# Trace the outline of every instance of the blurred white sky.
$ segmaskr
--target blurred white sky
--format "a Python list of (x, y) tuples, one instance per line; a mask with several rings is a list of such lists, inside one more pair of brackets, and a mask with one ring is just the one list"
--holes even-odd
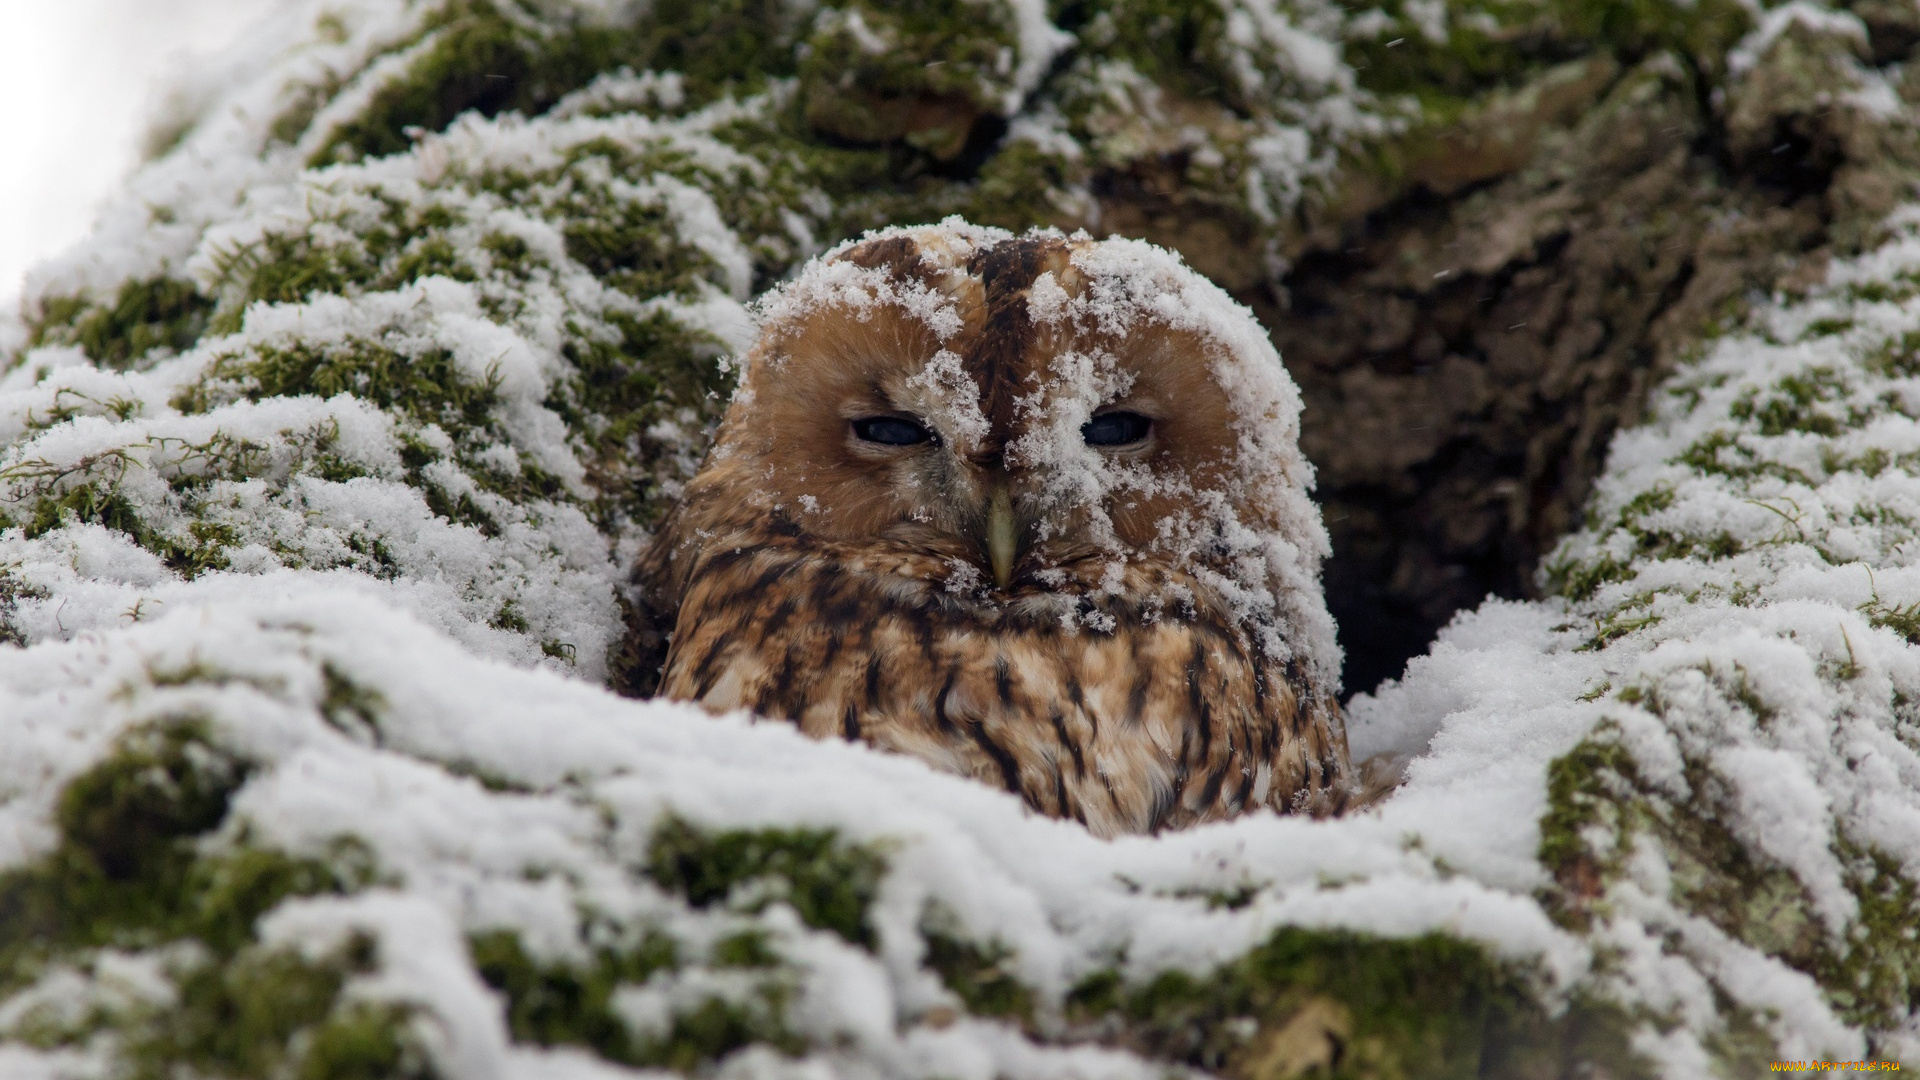
[(277, 0), (0, 0), (0, 310), (13, 310), (27, 268), (82, 237), (90, 227), (97, 207), (134, 165), (145, 122), (161, 98), (166, 76), (191, 60), (228, 44)]

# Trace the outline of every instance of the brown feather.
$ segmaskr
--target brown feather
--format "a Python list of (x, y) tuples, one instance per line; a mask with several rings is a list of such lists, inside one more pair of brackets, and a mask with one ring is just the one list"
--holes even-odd
[[(905, 305), (827, 306), (766, 326), (709, 458), (636, 570), (645, 612), (672, 631), (658, 691), (665, 696), (790, 720), (815, 738), (854, 738), (1017, 793), (1039, 812), (1079, 820), (1101, 835), (1179, 827), (1266, 806), (1284, 812), (1335, 812), (1352, 794), (1343, 723), (1329, 687), (1311, 684), (1299, 664), (1266, 655), (1216, 588), (1206, 554), (1176, 559), (1156, 545), (1164, 518), (1197, 509), (1180, 492), (1221, 488), (1232, 480), (1237, 418), (1195, 335), (1160, 326), (1119, 333), (1036, 327), (1028, 316), (1028, 288), (1045, 272), (1070, 291), (1080, 286), (1071, 256), (1078, 241), (1040, 233), (978, 247), (961, 260), (922, 234), (894, 234), (853, 247), (838, 258), (950, 299), (959, 318), (944, 338)], [(1185, 482), (1100, 506), (1113, 535), (1093, 536), (1090, 508), (1050, 503), (1014, 448), (1050, 408), (1048, 371), (1062, 353), (1094, 349), (1120, 357), (1132, 382), (1114, 404), (1153, 418), (1152, 441), (1127, 453), (1149, 470)], [(924, 373), (942, 348), (955, 354), (973, 385), (984, 431), (935, 421), (948, 406)], [(984, 541), (995, 487), (1009, 491), (1022, 553), (1010, 582), (994, 588)], [(853, 420), (880, 414), (922, 418), (940, 437), (917, 447), (876, 447), (849, 434)]]

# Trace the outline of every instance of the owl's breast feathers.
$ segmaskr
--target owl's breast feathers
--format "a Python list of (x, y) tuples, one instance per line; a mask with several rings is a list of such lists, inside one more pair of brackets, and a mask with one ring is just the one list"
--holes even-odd
[[(1081, 821), (1100, 836), (1184, 827), (1265, 806), (1282, 812), (1337, 813), (1352, 796), (1343, 726), (1332, 697), (1313, 693), (1295, 665), (1267, 662), (1228, 613), (1208, 604), (1140, 604), (1107, 596), (1098, 602), (1031, 587), (1005, 600), (980, 589), (956, 588), (945, 560), (907, 552), (837, 550), (770, 522), (764, 527), (713, 532), (684, 547), (675, 626), (658, 693), (720, 712), (743, 709), (763, 717), (791, 719), (807, 735), (867, 742), (1016, 793), (1042, 813)], [(1148, 579), (1150, 571), (1130, 568), (1120, 596), (1206, 595), (1195, 583)], [(661, 564), (656, 581), (674, 573)]]

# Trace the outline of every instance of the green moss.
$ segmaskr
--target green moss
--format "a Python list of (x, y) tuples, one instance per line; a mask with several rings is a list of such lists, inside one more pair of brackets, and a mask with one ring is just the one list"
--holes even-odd
[(1742, 479), (1763, 474), (1764, 466), (1757, 463), (1757, 457), (1752, 449), (1742, 444), (1735, 432), (1723, 428), (1713, 430), (1688, 446), (1675, 460), (1703, 474), (1723, 476), (1732, 479)]
[[(490, 232), (473, 249), (453, 232), (464, 227), (466, 190), (497, 197), (550, 220), (562, 231), (571, 260), (637, 300), (654, 301), (667, 294), (697, 296), (714, 284), (734, 288), (708, 254), (681, 240), (667, 206), (612, 191), (607, 178), (666, 174), (706, 189), (749, 244), (759, 285), (787, 271), (795, 254), (782, 212), (799, 196), (793, 165), (758, 141), (772, 129), (746, 112), (730, 121), (727, 135), (772, 162), (748, 184), (664, 140), (635, 146), (603, 138), (565, 147), (557, 163), (531, 174), (508, 169), (451, 175), (424, 200), (406, 201), (376, 186), (353, 189), (352, 210), (321, 217), (332, 229), (275, 232), (217, 259), (225, 302), (217, 321), (234, 330), (251, 302), (298, 302), (316, 293), (391, 290), (428, 274), (482, 282), (481, 298), (497, 318), (510, 318), (520, 282), (553, 271), (518, 237)], [(704, 332), (686, 328), (665, 311), (637, 312), (617, 306), (567, 322), (560, 344), (574, 371), (557, 382), (546, 402), (574, 432), (598, 494), (586, 509), (609, 532), (656, 521), (723, 407), (732, 379), (716, 361), (725, 349)], [(502, 470), (473, 455), (505, 435), (490, 420), (493, 384), (461, 377), (447, 354), (400, 356), (381, 341), (356, 340), (320, 348), (299, 345), (221, 357), (174, 401), (185, 411), (203, 411), (240, 398), (348, 392), (453, 434), (459, 465), (479, 487), (514, 501), (573, 498), (563, 486), (523, 457), (519, 470)], [(468, 490), (444, 491), (420, 473), (445, 454), (404, 429), (398, 433), (409, 474), (436, 514), (496, 536), (502, 525)]]
[(1014, 231), (1053, 224), (1064, 215), (1052, 200), (1053, 193), (1071, 187), (1073, 180), (1066, 162), (1029, 141), (1021, 140), (1004, 145), (980, 170), (969, 192), (965, 217), (977, 223), (997, 226)]
[[(1737, 819), (1728, 807), (1710, 804), (1701, 793), (1697, 803), (1672, 814), (1646, 819), (1640, 826), (1658, 836), (1672, 866), (1672, 896), (1684, 909), (1703, 916), (1746, 944), (1804, 971), (1824, 966), (1824, 932), (1815, 915), (1811, 898), (1791, 871), (1743, 844), (1724, 822)], [(1704, 766), (1690, 763), (1686, 773), (1696, 792), (1710, 792), (1716, 787)]]
[[(174, 997), (117, 1014), (92, 1010), (78, 1024), (30, 1023), (42, 1045), (84, 1041), (95, 1031), (110, 1026), (119, 1034), (122, 1075), (141, 1080), (181, 1075), (290, 1076), (304, 1078), (425, 1077), (432, 1075), (407, 1029), (407, 1010), (388, 1006), (338, 1005), (343, 980), (372, 965), (371, 944), (361, 940), (321, 960), (255, 945), (257, 919), (290, 897), (355, 891), (373, 881), (372, 861), (358, 843), (341, 842), (321, 861), (250, 845), (244, 828), (229, 843), (209, 848), (205, 837), (225, 825), (230, 799), (253, 767), (213, 743), (204, 722), (180, 720), (130, 730), (103, 760), (65, 785), (55, 812), (60, 842), (51, 854), (0, 875), (0, 991), (18, 990), (55, 962), (71, 964), (95, 948), (144, 949), (188, 940), (198, 946), (169, 965)], [(189, 683), (206, 674), (180, 673)]]
[(376, 745), (380, 742), (380, 720), (386, 708), (384, 697), (378, 691), (358, 684), (329, 661), (321, 665), (324, 691), (320, 706), (320, 714), (326, 722), (345, 733), (366, 739)]
[(56, 817), (64, 841), (86, 857), (106, 881), (127, 881), (167, 874), (167, 867), (187, 855), (179, 842), (214, 828), (225, 816), (230, 795), (245, 779), (247, 764), (214, 747), (204, 724), (184, 722), (135, 730), (122, 737), (114, 753), (67, 784), (61, 794)]
[(1876, 598), (1858, 608), (1874, 626), (1892, 630), (1913, 644), (1920, 644), (1920, 602), (1901, 606), (1888, 605)]
[(472, 281), (476, 276), (475, 271), (457, 256), (448, 238), (435, 235), (421, 238), (399, 251), (390, 270), (373, 284), (376, 289), (393, 289), (429, 276), (437, 276), (459, 281)]
[(1678, 3), (1671, 0), (1556, 0), (1550, 5), (1560, 34), (1569, 42), (1604, 42), (1631, 59), (1663, 51), (1682, 53), (1717, 81), (1725, 75), (1726, 54), (1754, 27), (1753, 12), (1735, 0), (1702, 0), (1698, 3)]
[(469, 941), (475, 967), (486, 982), (506, 996), (508, 1024), (514, 1040), (544, 1045), (584, 1045), (613, 1060), (636, 1062), (640, 1052), (635, 1039), (612, 1009), (613, 992), (623, 983), (641, 984), (658, 972), (675, 970), (679, 963), (672, 939), (648, 934), (630, 948), (598, 948), (587, 965), (539, 964), (532, 960), (512, 932), (503, 930), (474, 935)]
[(1912, 377), (1920, 374), (1920, 331), (1909, 331), (1897, 337), (1889, 339), (1864, 358), (1864, 366), (1870, 371), (1897, 377)]
[(619, 33), (612, 28), (550, 12), (541, 20), (525, 18), (514, 3), (495, 4), (489, 0), (452, 0), (426, 22), (426, 46), (407, 71), (382, 86), (358, 114), (336, 125), (309, 159), (313, 165), (398, 153), (411, 147), (410, 128), (438, 132), (463, 112), (476, 111), (488, 116), (511, 110), (534, 115), (601, 72), (619, 66)]
[[(509, 1027), (515, 1041), (588, 1047), (605, 1058), (631, 1065), (661, 1067), (691, 1073), (707, 1068), (724, 1056), (749, 1045), (763, 1044), (792, 1055), (805, 1051), (805, 1042), (788, 1030), (781, 1016), (791, 991), (782, 974), (774, 971), (758, 983), (750, 1001), (710, 998), (674, 1016), (665, 1032), (636, 1031), (628, 1027), (614, 1008), (614, 994), (623, 986), (639, 986), (678, 969), (681, 961), (672, 939), (646, 931), (630, 946), (593, 948), (588, 963), (539, 963), (531, 958), (512, 931), (493, 931), (469, 939), (474, 962), (483, 979), (507, 998)], [(716, 946), (712, 960), (722, 967), (771, 968), (776, 960), (759, 934), (748, 932), (724, 938)]]
[[(648, 5), (631, 21), (534, 9), (522, 0), (451, 0), (425, 22), (422, 49), (407, 69), (376, 91), (362, 110), (329, 130), (310, 158), (314, 165), (399, 153), (412, 145), (414, 131), (441, 132), (461, 113), (537, 115), (602, 74), (622, 69), (680, 72), (691, 103), (699, 104), (755, 90), (795, 71), (794, 36), (800, 25), (795, 8), (769, 0), (674, 0)], [(320, 106), (338, 87), (317, 85), (299, 96), (275, 123), (275, 134), (288, 139), (305, 130)]]
[[(1575, 602), (1589, 600), (1605, 584), (1632, 579), (1639, 565), (1652, 561), (1690, 558), (1723, 559), (1739, 553), (1745, 546), (1728, 531), (1696, 535), (1652, 524), (1649, 520), (1672, 505), (1675, 497), (1670, 486), (1658, 485), (1635, 496), (1617, 512), (1611, 521), (1588, 527), (1613, 539), (1623, 534), (1631, 540), (1631, 549), (1623, 558), (1612, 550), (1583, 556), (1567, 553), (1551, 558), (1544, 569), (1549, 589)], [(1595, 616), (1596, 634), (1588, 646), (1596, 647), (1657, 620), (1649, 610), (1630, 614), (1626, 608), (1647, 606), (1652, 597), (1643, 594), (1617, 604), (1612, 610)], [(1732, 436), (1717, 432), (1688, 450), (1687, 457), (1718, 462), (1721, 450), (1739, 446)]]
[(324, 862), (242, 844), (223, 850), (203, 851), (197, 841), (224, 823), (230, 798), (252, 767), (211, 743), (205, 723), (183, 720), (134, 729), (122, 737), (112, 753), (63, 788), (55, 815), (61, 842), (50, 855), (0, 875), (0, 988), (22, 985), (45, 961), (76, 949), (103, 947), (138, 948), (190, 937), (220, 956), (232, 955), (252, 938), (254, 920), (289, 896), (352, 891), (372, 880), (370, 862), (358, 845), (342, 845)]
[(1882, 448), (1871, 447), (1855, 456), (1848, 457), (1835, 448), (1822, 448), (1822, 468), (1830, 475), (1848, 471), (1858, 472), (1869, 478), (1875, 478), (1898, 460)]
[(883, 854), (872, 847), (847, 843), (832, 829), (703, 830), (680, 818), (669, 816), (657, 826), (649, 844), (645, 872), (657, 883), (699, 907), (740, 900), (748, 910), (758, 910), (775, 901), (788, 903), (807, 925), (835, 933), (851, 943), (871, 948), (875, 938), (867, 915), (887, 866)]
[(1884, 852), (1844, 841), (1835, 846), (1847, 867), (1847, 886), (1859, 903), (1856, 927), (1845, 949), (1822, 957), (1817, 976), (1841, 1015), (1851, 1023), (1882, 1031), (1896, 1029), (1909, 1014), (1920, 991), (1920, 886), (1902, 872), (1902, 864)]
[[(10, 486), (10, 509), (0, 512), (0, 526), (18, 527), (30, 538), (73, 524), (96, 524), (121, 532), (186, 578), (228, 566), (226, 551), (242, 540), (234, 524), (215, 519), (227, 503), (214, 484), (269, 478), (277, 471), (341, 482), (367, 474), (367, 469), (335, 452), (340, 433), (337, 423), (326, 421), (303, 430), (281, 431), (275, 448), (218, 432), (198, 443), (158, 436), (139, 448), (154, 452), (143, 462), (126, 448), (112, 448), (65, 465), (37, 457), (20, 460), (0, 471), (0, 481)], [(122, 490), (122, 483), (135, 470), (150, 470), (162, 478), (192, 516), (181, 531), (163, 532), (150, 522), (151, 506), (134, 503)]]
[(350, 339), (336, 344), (316, 345), (300, 342), (283, 348), (263, 347), (216, 357), (198, 380), (179, 391), (173, 404), (185, 412), (204, 412), (237, 399), (258, 401), (275, 396), (312, 395), (325, 398), (349, 392), (380, 408), (401, 412), (423, 423), (436, 423), (454, 432), (488, 428), (500, 383), (497, 374), (477, 379), (462, 371), (449, 350), (433, 349), (411, 356), (363, 339)]
[(1390, 0), (1378, 9), (1393, 19), (1394, 29), (1349, 43), (1343, 54), (1363, 87), (1382, 94), (1411, 94), (1421, 99), (1429, 116), (1443, 116), (1452, 106), (1493, 88), (1518, 86), (1547, 64), (1584, 50), (1569, 43), (1553, 40), (1551, 24), (1543, 22), (1539, 6), (1527, 3), (1448, 3), (1452, 17), (1443, 41), (1430, 38), (1402, 0)]
[(134, 506), (119, 493), (119, 484), (132, 464), (127, 452), (117, 448), (83, 458), (70, 468), (40, 459), (22, 460), (0, 471), (0, 481), (17, 486), (14, 501), (27, 511), (0, 514), (7, 525), (22, 527), (29, 538), (38, 536), (69, 522), (96, 523), (140, 537), (153, 537)]
[(1062, 27), (1078, 34), (1083, 48), (1103, 59), (1124, 62), (1156, 82), (1186, 96), (1206, 100), (1230, 101), (1237, 98), (1237, 83), (1225, 62), (1227, 28), (1224, 8), (1204, 0), (1099, 0), (1072, 8), (1070, 17), (1062, 16)]
[(1031, 1025), (1035, 1016), (1035, 994), (1019, 981), (1009, 962), (1014, 953), (997, 939), (983, 945), (970, 940), (950, 911), (937, 903), (929, 906), (920, 926), (926, 946), (925, 963), (962, 1002), (972, 1015), (1008, 1019)]
[(337, 94), (345, 83), (330, 71), (319, 83), (291, 88), (291, 100), (268, 126), (269, 138), (282, 145), (296, 143), (307, 131), (322, 107)]
[[(1618, 727), (1605, 721), (1588, 738), (1548, 765), (1548, 809), (1541, 819), (1539, 857), (1555, 883), (1543, 898), (1556, 919), (1574, 930), (1589, 928), (1595, 903), (1602, 895), (1608, 881), (1618, 872), (1620, 849), (1625, 841), (1628, 809), (1622, 809), (1621, 796), (1631, 791), (1637, 774), (1630, 754), (1612, 738)], [(1594, 831), (1613, 838), (1608, 847), (1596, 850)]]
[(1911, 298), (1916, 292), (1920, 292), (1920, 280), (1910, 271), (1898, 271), (1887, 279), (1849, 283), (1839, 291), (1839, 295), (1850, 301), (1870, 303), (1897, 303)]
[(1575, 602), (1588, 599), (1604, 585), (1614, 581), (1625, 580), (1633, 575), (1633, 567), (1608, 555), (1587, 559), (1555, 558), (1547, 563), (1544, 572), (1550, 591)]
[(1815, 320), (1807, 325), (1802, 338), (1816, 338), (1843, 334), (1852, 329), (1855, 324), (1853, 319), (1828, 317)]
[(1634, 599), (1621, 608), (1611, 611), (1596, 621), (1593, 634), (1576, 651), (1594, 651), (1604, 648), (1610, 643), (1640, 630), (1656, 625), (1661, 621), (1661, 617), (1640, 606), (1651, 602), (1651, 596), (1641, 596)]
[(126, 420), (143, 414), (143, 405), (139, 400), (117, 395), (99, 399), (69, 387), (64, 387), (54, 391), (52, 407), (43, 413), (30, 410), (25, 418), (25, 429), (30, 432), (43, 431), (78, 417), (93, 415), (110, 417), (117, 420)]
[(1851, 389), (1844, 376), (1830, 367), (1817, 367), (1786, 376), (1776, 382), (1763, 398), (1758, 390), (1750, 390), (1728, 408), (1733, 419), (1752, 422), (1761, 436), (1774, 437), (1796, 431), (1831, 437), (1843, 429), (1861, 426), (1870, 417), (1853, 410), (1839, 410), (1840, 415), (1834, 415), (1833, 403), (1847, 400)]
[(1110, 971), (1089, 976), (1069, 995), (1068, 1013), (1079, 1024), (1117, 1017), (1128, 1046), (1231, 1077), (1261, 1078), (1286, 1076), (1448, 1078), (1557, 1075), (1561, 1062), (1586, 1061), (1617, 1077), (1652, 1076), (1652, 1068), (1626, 1048), (1627, 1017), (1601, 1003), (1579, 1000), (1555, 1017), (1541, 1007), (1526, 977), (1502, 967), (1476, 945), (1440, 934), (1396, 940), (1340, 931), (1317, 931), (1288, 927), (1229, 965), (1198, 975), (1171, 971), (1132, 986)]
[(1018, 36), (1006, 6), (973, 4), (960, 0), (855, 0), (819, 16), (799, 55), (798, 72), (806, 120), (815, 130), (830, 137), (871, 144), (899, 140), (944, 162), (958, 157), (966, 147), (981, 116), (999, 112), (1002, 95), (1012, 87), (1005, 59), (1017, 48)]
[(682, 72), (690, 99), (701, 104), (731, 93), (744, 93), (761, 87), (768, 79), (792, 76), (795, 66), (794, 37), (799, 27), (799, 9), (778, 0), (657, 0), (633, 31), (630, 49), (632, 69)]
[[(725, 290), (732, 288), (705, 250), (683, 241), (662, 201), (651, 205), (633, 193), (612, 191), (608, 177), (630, 178), (638, 182), (659, 174), (699, 188), (708, 195), (754, 259), (755, 289), (764, 288), (790, 269), (796, 255), (785, 217), (815, 183), (831, 182), (832, 170), (823, 176), (796, 164), (796, 155), (810, 149), (792, 116), (764, 115), (777, 110), (762, 101), (761, 107), (742, 110), (710, 133), (757, 164), (720, 168), (666, 139), (635, 144), (599, 137), (564, 147), (557, 165), (531, 173), (509, 168), (491, 169), (462, 179), (477, 189), (517, 203), (551, 220), (567, 239), (569, 255), (635, 299), (646, 301), (668, 293), (697, 297), (703, 281)], [(501, 271), (524, 276), (534, 268), (514, 252), (515, 238), (501, 236), (489, 246)], [(826, 151), (816, 157), (821, 163), (863, 156), (859, 153)]]
[(221, 281), (242, 284), (242, 298), (225, 306), (215, 319), (213, 329), (219, 333), (231, 333), (240, 329), (246, 306), (251, 302), (286, 303), (306, 301), (312, 295), (343, 291), (347, 286), (370, 278), (374, 271), (370, 260), (361, 248), (318, 247), (309, 236), (289, 237), (279, 233), (268, 233), (250, 247), (219, 251), (214, 260)]
[(564, 233), (568, 255), (611, 286), (638, 298), (697, 291), (699, 282), (715, 273), (710, 257), (685, 249), (679, 242), (670, 211), (664, 202), (648, 205), (601, 193), (596, 200), (599, 205), (566, 215)]
[(311, 960), (292, 950), (250, 950), (225, 963), (197, 965), (178, 982), (179, 1000), (138, 1029), (121, 1055), (133, 1080), (164, 1080), (188, 1069), (200, 1075), (245, 1076), (287, 1075), (304, 1080), (348, 1080), (356, 1077), (425, 1080), (435, 1074), (408, 1028), (411, 1011), (399, 1005), (340, 1004), (340, 990), (349, 976), (372, 970), (375, 955), (371, 941), (358, 937), (323, 960)]
[(776, 993), (761, 1008), (711, 997), (690, 1012), (678, 1015), (668, 1036), (651, 1044), (638, 1063), (662, 1067), (684, 1073), (693, 1073), (735, 1051), (760, 1043), (792, 1057), (805, 1052), (806, 1042), (788, 1030), (778, 1016), (788, 994)]
[(0, 646), (25, 647), (28, 643), (25, 635), (13, 620), (21, 599), (43, 599), (49, 595), (44, 588), (23, 581), (12, 567), (0, 567)]
[(420, 1048), (409, 1026), (412, 1020), (411, 1011), (401, 1006), (361, 1002), (337, 1008), (319, 1025), (301, 1033), (306, 1041), (295, 1075), (299, 1080), (430, 1080), (438, 1074)]
[(527, 633), (530, 629), (530, 625), (521, 613), (516, 602), (510, 599), (503, 602), (496, 614), (488, 622), (494, 628), (517, 633)]
[[(241, 328), (246, 310), (253, 303), (299, 303), (319, 294), (354, 295), (364, 291), (393, 291), (429, 275), (467, 282), (478, 280), (482, 269), (456, 251), (446, 232), (464, 223), (464, 215), (430, 194), (424, 199), (406, 200), (380, 188), (354, 190), (354, 210), (331, 210), (318, 214), (311, 225), (294, 231), (268, 231), (251, 242), (216, 249), (212, 262), (223, 299), (209, 326), (213, 332), (230, 333)], [(482, 249), (495, 253), (512, 252), (512, 245), (492, 235), (482, 239)], [(523, 243), (518, 258), (526, 259)]]
[(733, 376), (716, 362), (719, 346), (660, 312), (643, 317), (616, 314), (610, 320), (620, 335), (617, 342), (578, 336), (562, 347), (575, 372), (545, 402), (589, 445), (591, 468), (604, 495), (597, 516), (605, 528), (621, 516), (644, 527), (653, 525), (665, 511), (682, 478), (656, 466), (689, 453), (689, 444), (703, 445), (707, 430), (717, 422), (731, 391)]
[(156, 348), (180, 352), (192, 347), (206, 330), (214, 305), (191, 284), (171, 277), (127, 281), (121, 286), (111, 304), (100, 304), (81, 297), (56, 297), (39, 300), (39, 314), (29, 324), (29, 345), (77, 345), (95, 362), (114, 369), (129, 369)]

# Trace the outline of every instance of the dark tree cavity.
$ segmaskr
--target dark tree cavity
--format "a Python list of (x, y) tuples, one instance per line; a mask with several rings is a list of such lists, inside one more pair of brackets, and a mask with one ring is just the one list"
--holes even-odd
[[(1258, 273), (1256, 261), (1177, 194), (1140, 182), (1112, 185), (1116, 222), (1180, 249), (1252, 305), (1270, 329), (1306, 399), (1303, 444), (1319, 470), (1319, 493), (1334, 546), (1325, 581), (1347, 654), (1346, 687), (1362, 692), (1399, 673), (1455, 612), (1488, 596), (1535, 597), (1541, 558), (1574, 525), (1615, 430), (1641, 413), (1647, 391), (1686, 351), (1736, 317), (1752, 296), (1797, 291), (1819, 280), (1830, 255), (1858, 250), (1908, 186), (1916, 160), (1910, 133), (1863, 110), (1840, 107), (1821, 84), (1851, 52), (1792, 31), (1733, 85), (1667, 51), (1628, 64), (1604, 53), (1557, 66), (1518, 88), (1491, 93), (1451, 129), (1415, 148), (1392, 188), (1364, 176), (1304, 220), (1278, 281)], [(1905, 57), (1916, 26), (1910, 21), (1874, 24), (1873, 56)]]

